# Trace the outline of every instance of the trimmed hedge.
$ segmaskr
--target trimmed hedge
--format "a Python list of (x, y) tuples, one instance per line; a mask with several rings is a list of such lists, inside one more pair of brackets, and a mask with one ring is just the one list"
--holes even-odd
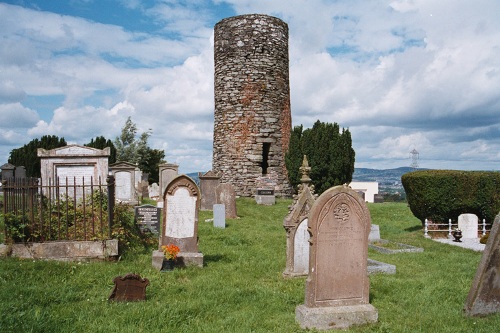
[(444, 170), (423, 170), (407, 173), (402, 176), (402, 183), (406, 193), (408, 203), (413, 214), (424, 223), (425, 218), (437, 222), (445, 222), (449, 219), (457, 219), (460, 214), (467, 213), (476, 214), (480, 219), (484, 219), (491, 224), (500, 210), (500, 172), (468, 171)]

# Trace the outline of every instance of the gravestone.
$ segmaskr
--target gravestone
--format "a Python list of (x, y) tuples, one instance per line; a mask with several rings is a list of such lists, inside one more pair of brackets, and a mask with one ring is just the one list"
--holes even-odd
[(159, 235), (160, 228), (160, 224), (161, 208), (156, 207), (152, 205), (143, 205), (135, 207), (135, 221), (142, 233), (149, 232), (153, 233)]
[(484, 250), (470, 290), (465, 303), (464, 310), (466, 315), (471, 316), (482, 316), (500, 312), (500, 214), (498, 214), (495, 219)]
[[(178, 176), (178, 165), (170, 163), (159, 164), (159, 180), (160, 194), (162, 197), (164, 193), (167, 186), (174, 178)], [(163, 197), (160, 198), (163, 199)]]
[(213, 207), (213, 215), (214, 227), (221, 228), (225, 228), (225, 205), (223, 204), (214, 204)]
[(232, 184), (225, 183), (223, 184), (219, 184), (216, 189), (216, 194), (217, 204), (224, 204), (226, 212), (225, 216), (230, 219), (237, 218), (236, 197), (236, 193)]
[(336, 186), (324, 192), (314, 203), (309, 214), (308, 227), (311, 234), (311, 242), (309, 266), (309, 273), (306, 283), (305, 303), (296, 307), (296, 319), (302, 328), (331, 329), (344, 329), (354, 325), (359, 325), (377, 322), (378, 312), (369, 302), (369, 282), (367, 270), (368, 242), (368, 237), (371, 227), (370, 215), (366, 204), (360, 197), (358, 193), (346, 186)]
[(189, 177), (185, 175), (180, 175), (172, 180), (167, 186), (163, 196), (164, 200), (161, 234), (159, 240), (159, 249), (153, 252), (153, 266), (160, 270), (163, 259), (163, 253), (160, 246), (174, 244), (180, 248), (180, 252), (177, 257), (177, 265), (182, 266), (190, 265), (203, 266), (203, 254), (198, 251), (198, 213), (200, 205), (200, 197), (199, 190), (195, 182)]
[(478, 219), (477, 215), (473, 214), (461, 214), (458, 218), (458, 227), (462, 232), (462, 238), (465, 239), (473, 239), (478, 238)]
[(369, 240), (370, 242), (374, 241), (378, 241), (381, 239), (379, 225), (372, 224), (371, 227), (369, 235)]
[(139, 184), (141, 177), (137, 174), (141, 172), (138, 167), (134, 164), (128, 162), (124, 162), (120, 161), (113, 164), (109, 165), (109, 170), (115, 178), (115, 196), (116, 200), (121, 202), (133, 204), (138, 204), (139, 201), (138, 196), (138, 192), (135, 183)]
[(149, 186), (148, 185), (149, 198), (150, 198), (157, 201), (160, 199), (160, 189), (158, 184), (156, 183), (154, 183)]
[(314, 202), (314, 192), (309, 175), (310, 169), (306, 156), (304, 156), (302, 165), (299, 170), (302, 174), (297, 196), (294, 196), (294, 201), (288, 214), (283, 221), (283, 226), (286, 231), (286, 266), (282, 276), (287, 277), (307, 275), (309, 270), (309, 234), (307, 229), (308, 225), (308, 221), (307, 217)]
[(139, 275), (130, 273), (122, 277), (122, 276), (115, 277), (113, 281), (115, 285), (108, 299), (110, 301), (141, 301), (146, 299), (146, 288), (149, 284), (149, 280), (145, 278), (141, 278)]
[(7, 163), (0, 167), (2, 176), (2, 180), (5, 180), (10, 179), (15, 177), (15, 171), (16, 167), (14, 165)]
[(200, 186), (201, 194), (201, 210), (212, 210), (213, 205), (217, 203), (216, 196), (216, 187), (218, 186), (220, 178), (217, 174), (212, 171), (208, 171), (207, 173), (203, 174), (199, 173)]
[(275, 196), (274, 189), (266, 188), (258, 188), (256, 192), (255, 199), (257, 204), (262, 205), (274, 205), (276, 200), (275, 201)]

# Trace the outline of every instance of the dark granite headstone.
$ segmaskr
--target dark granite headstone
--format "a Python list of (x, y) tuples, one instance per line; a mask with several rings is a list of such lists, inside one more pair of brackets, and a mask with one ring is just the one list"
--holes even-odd
[(113, 281), (115, 285), (108, 299), (110, 301), (141, 301), (146, 299), (146, 288), (149, 284), (149, 280), (146, 278), (142, 278), (136, 274), (130, 273), (122, 277), (122, 276), (114, 277)]
[(155, 234), (159, 234), (160, 226), (160, 220), (161, 208), (151, 205), (143, 205), (135, 207), (135, 220), (141, 232), (151, 232)]

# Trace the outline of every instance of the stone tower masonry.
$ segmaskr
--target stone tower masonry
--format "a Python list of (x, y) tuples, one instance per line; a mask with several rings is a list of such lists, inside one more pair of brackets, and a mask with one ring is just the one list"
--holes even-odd
[(277, 18), (265, 15), (251, 14), (223, 19), (215, 25), (214, 42), (215, 78), (214, 86), (215, 94), (214, 136), (213, 149), (213, 171), (221, 175), (221, 183), (232, 183), (237, 194), (243, 196), (253, 196), (257, 188), (274, 188), (276, 196), (288, 196), (291, 192), (285, 164), (285, 154), (288, 149), (291, 129), (288, 46), (288, 27), (286, 23)]

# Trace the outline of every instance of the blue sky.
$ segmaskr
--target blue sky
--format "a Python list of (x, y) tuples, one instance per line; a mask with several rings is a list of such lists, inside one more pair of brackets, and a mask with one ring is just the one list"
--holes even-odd
[(255, 0), (204, 1), (200, 0), (47, 0), (43, 1), (11, 0), (0, 3), (0, 165), (6, 162), (10, 151), (46, 134), (63, 137), (70, 143), (84, 144), (100, 134), (114, 140), (130, 115), (141, 132), (151, 129), (150, 146), (165, 150), (167, 162), (179, 163), (181, 172), (205, 171), (211, 169), (213, 124), (213, 26), (223, 18), (241, 14), (258, 13), (276, 16), (288, 23), (289, 32), (291, 104), (293, 125), (311, 126), (317, 120), (335, 122), (351, 131), (356, 157), (356, 166), (380, 169), (411, 165), (410, 150), (419, 151), (419, 166), (427, 168), (475, 170), (499, 170), (500, 160), (500, 21), (496, 17), (500, 10), (500, 2), (493, 0), (398, 0), (388, 1), (336, 0), (297, 0), (277, 1)]

